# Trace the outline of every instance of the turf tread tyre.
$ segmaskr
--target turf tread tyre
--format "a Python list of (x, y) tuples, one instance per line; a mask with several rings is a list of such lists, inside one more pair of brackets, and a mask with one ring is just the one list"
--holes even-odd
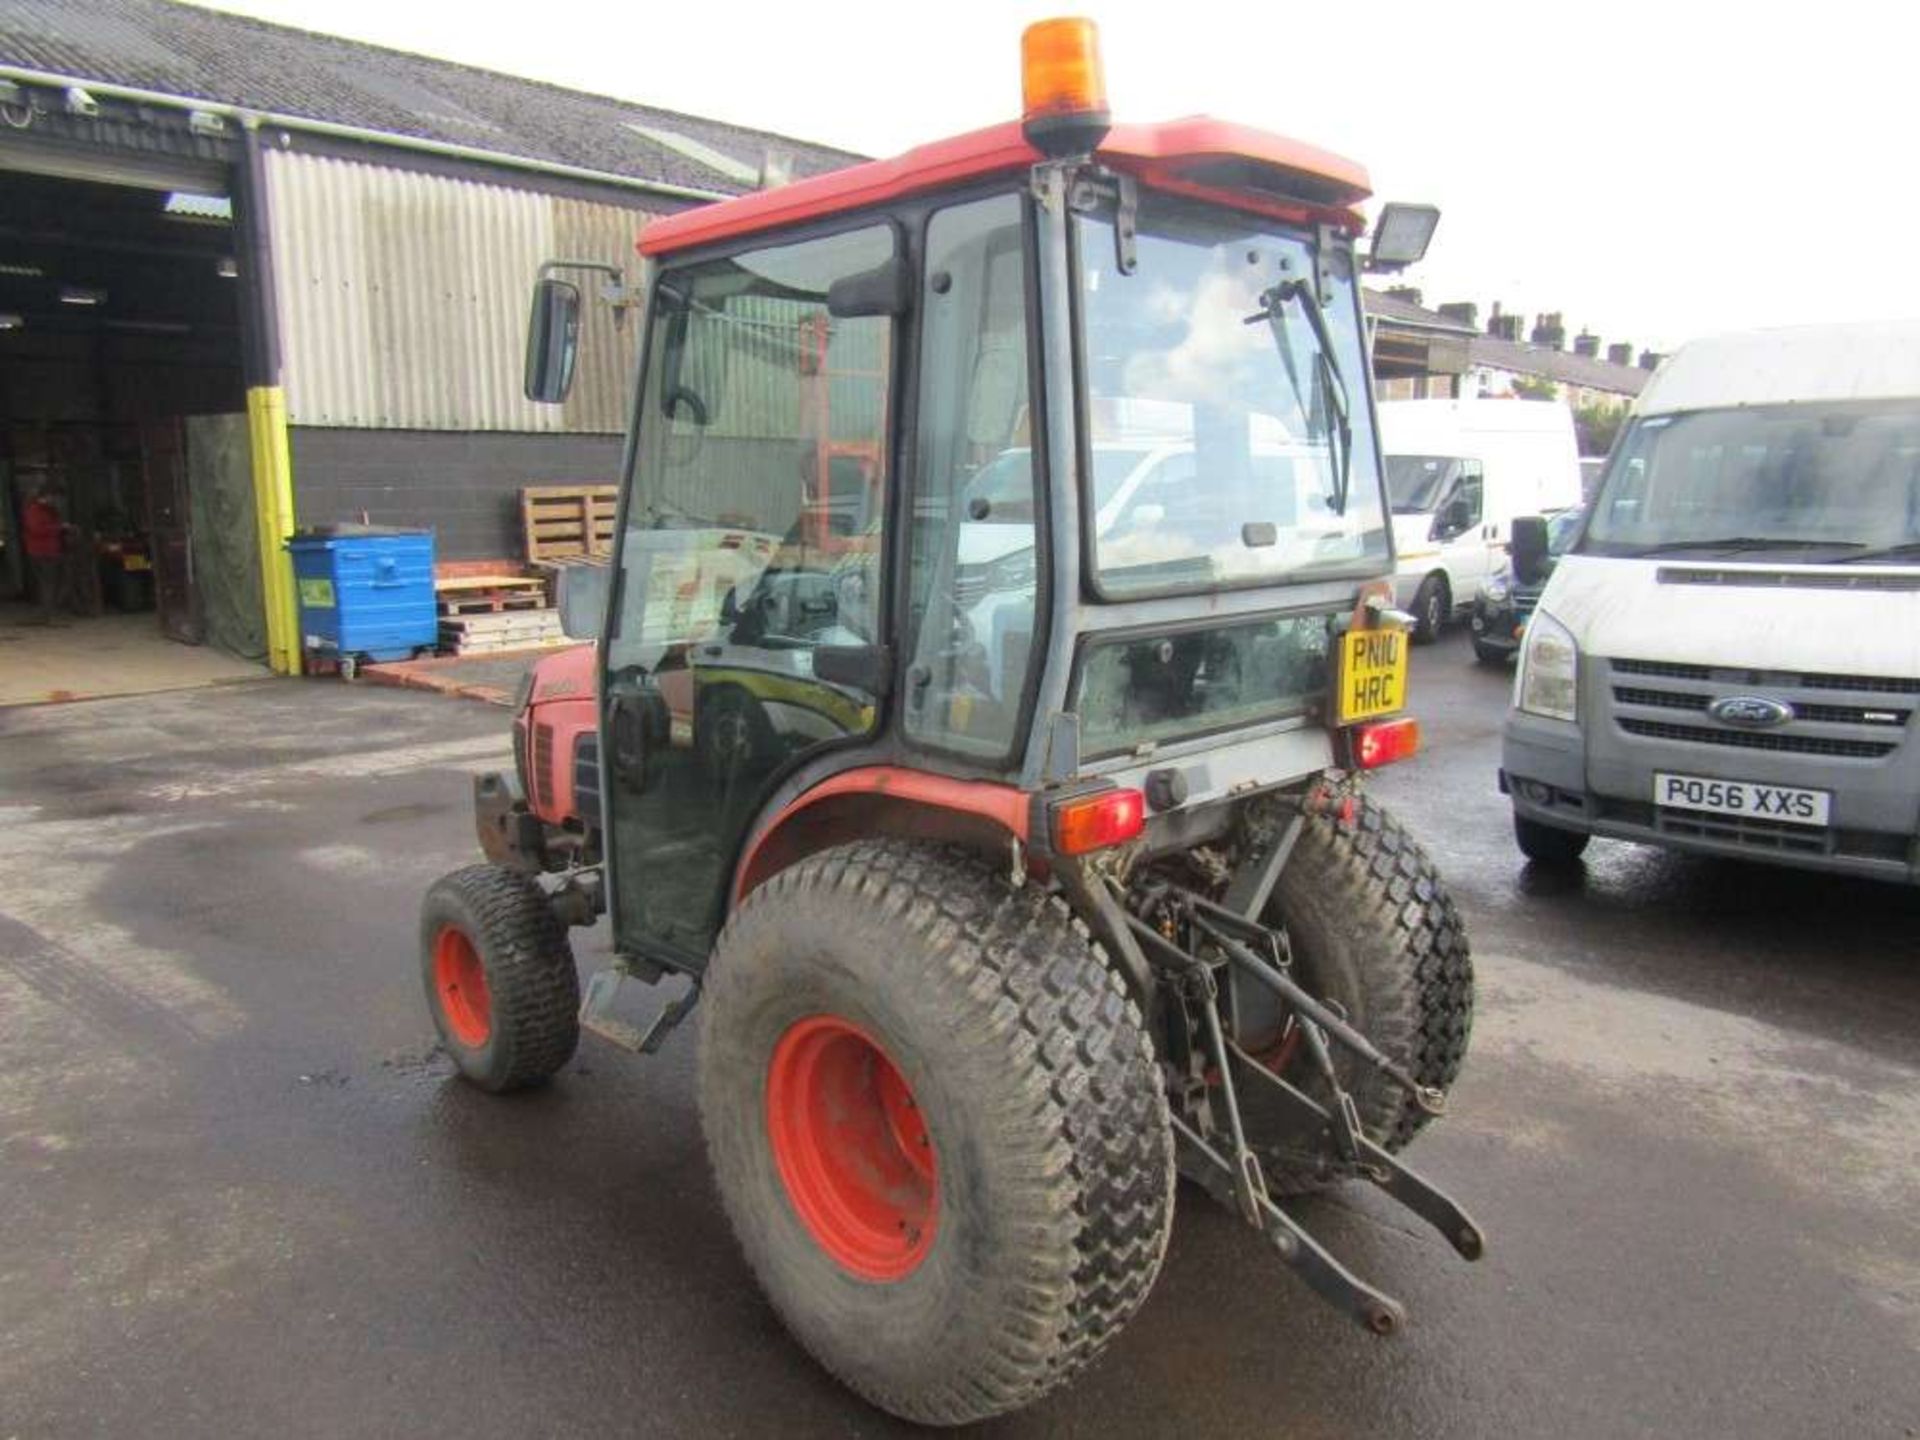
[[(1001, 870), (969, 850), (876, 839), (824, 851), (775, 876), (741, 903), (716, 944), (703, 998), (699, 1100), (717, 1187), (752, 1270), (798, 1340), (828, 1370), (875, 1405), (922, 1424), (963, 1424), (1028, 1405), (1084, 1368), (1139, 1309), (1160, 1269), (1170, 1229), (1175, 1170), (1164, 1084), (1139, 1012), (1098, 945), (1062, 902), (1031, 885), (1014, 890)], [(894, 1285), (861, 1287), (833, 1265), (798, 1224), (767, 1152), (764, 1120), (747, 1117), (768, 1034), (814, 1005), (831, 1005), (880, 1035), (920, 1099), (940, 1148), (941, 1232), (922, 1267)], [(924, 1320), (937, 1342), (916, 1346), (909, 1332)], [(920, 1053), (901, 1039), (917, 1025)], [(965, 1269), (947, 1269), (964, 1247)]]
[[(1314, 805), (1269, 909), (1269, 923), (1283, 922), (1291, 938), (1295, 968), (1308, 988), (1339, 1003), (1349, 1018), (1381, 1051), (1405, 1065), (1422, 1084), (1446, 1091), (1458, 1076), (1469, 1048), (1475, 986), (1468, 940), (1457, 909), (1424, 849), (1387, 810), (1360, 794), (1336, 792)], [(1390, 1152), (1402, 1149), (1433, 1118), (1395, 1085), (1336, 1048), (1336, 1063), (1354, 1098), (1366, 1135)], [(1269, 1166), (1270, 1178), (1288, 1194), (1318, 1187), (1325, 1178), (1300, 1164)], [(1323, 1085), (1301, 1054), (1288, 1069), (1288, 1078), (1318, 1095)]]
[[(422, 970), (430, 1010), (444, 1045), (465, 1078), (488, 1092), (502, 1093), (544, 1083), (570, 1059), (578, 1046), (580, 997), (577, 971), (565, 925), (555, 916), (550, 901), (530, 877), (497, 864), (478, 864), (445, 875), (430, 887), (423, 902), (421, 928)], [(440, 1007), (434, 978), (434, 945), (440, 930), (450, 924), (463, 929), (479, 954), (485, 972), (490, 1004), (490, 1030), (484, 1046), (467, 1047), (452, 1033)]]

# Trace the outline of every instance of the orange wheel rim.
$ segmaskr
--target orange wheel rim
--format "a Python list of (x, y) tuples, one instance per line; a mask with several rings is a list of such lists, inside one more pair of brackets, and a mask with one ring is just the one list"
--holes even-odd
[(937, 1156), (927, 1124), (910, 1087), (884, 1048), (861, 1028), (836, 1016), (816, 1015), (794, 1022), (776, 1043), (766, 1080), (767, 1124), (774, 1161), (797, 1216), (826, 1254), (855, 1277), (876, 1281), (899, 1280), (917, 1268), (933, 1245), (938, 1223)]
[(435, 938), (433, 957), (434, 988), (439, 1008), (453, 1039), (466, 1048), (479, 1048), (485, 1045), (491, 1033), (491, 1006), (484, 968), (476, 950), (466, 933), (454, 925), (444, 926)]

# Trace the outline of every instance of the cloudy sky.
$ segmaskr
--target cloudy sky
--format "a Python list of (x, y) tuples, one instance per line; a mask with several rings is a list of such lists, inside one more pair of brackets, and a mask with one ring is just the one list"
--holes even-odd
[[(1699, 332), (1738, 326), (1920, 313), (1920, 287), (1911, 253), (1920, 237), (1920, 188), (1913, 186), (1920, 6), (1908, 0), (1730, 4), (1701, 0), (1462, 4), (1371, 0), (1367, 5), (1089, 0), (1078, 9), (1100, 20), (1113, 109), (1127, 120), (1203, 112), (1294, 135), (1364, 162), (1381, 197), (1437, 201), (1445, 215), (1430, 259), (1409, 276), (1428, 299), (1502, 300), (1510, 311), (1563, 310), (1569, 326), (1663, 350)], [(566, 0), (509, 6), (415, 0), (218, 0), (216, 7), (881, 154), (1018, 113), (1018, 32), (1026, 21), (1073, 7), (999, 0), (937, 5), (904, 0), (737, 0), (622, 6)]]

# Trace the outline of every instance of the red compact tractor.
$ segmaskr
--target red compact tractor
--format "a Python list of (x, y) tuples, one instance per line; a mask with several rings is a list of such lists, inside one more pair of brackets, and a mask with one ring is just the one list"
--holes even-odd
[[(543, 1082), (572, 1055), (582, 1025), (644, 1053), (699, 1004), (698, 1104), (717, 1189), (752, 1271), (803, 1346), (870, 1402), (918, 1422), (961, 1423), (1026, 1405), (1076, 1374), (1141, 1306), (1162, 1262), (1180, 1173), (1228, 1203), (1313, 1290), (1377, 1333), (1398, 1328), (1403, 1307), (1346, 1268), (1288, 1212), (1287, 1197), (1353, 1180), (1379, 1186), (1472, 1260), (1483, 1236), (1464, 1211), (1396, 1156), (1440, 1111), (1467, 1049), (1474, 987), (1462, 923), (1426, 853), (1363, 789), (1364, 772), (1413, 752), (1418, 730), (1404, 714), (1408, 617), (1397, 612), (1359, 276), (1420, 257), (1438, 212), (1389, 205), (1362, 255), (1363, 170), (1295, 141), (1201, 118), (1148, 127), (1110, 124), (1090, 22), (1050, 21), (1026, 34), (1024, 120), (651, 223), (641, 236), (646, 322), (612, 563), (565, 573), (569, 630), (598, 640), (540, 666), (514, 716), (516, 774), (477, 782), (484, 864), (438, 881), (424, 903), (422, 968), (437, 1027), (464, 1076), (489, 1091)], [(537, 284), (528, 353), (528, 395), (556, 402), (571, 381), (582, 298), (556, 261)], [(567, 929), (610, 914), (614, 962), (580, 994)], [(673, 996), (645, 1028), (612, 1020), (608, 1003), (629, 978)]]

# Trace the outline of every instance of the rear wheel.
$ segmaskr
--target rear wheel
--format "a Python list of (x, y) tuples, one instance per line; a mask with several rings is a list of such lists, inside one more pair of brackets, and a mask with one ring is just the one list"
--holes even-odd
[(718, 941), (706, 981), (699, 1077), (700, 1109), (718, 1190), (751, 1268), (793, 1334), (825, 1367), (874, 1404), (919, 1423), (961, 1424), (1026, 1405), (1069, 1378), (1116, 1334), (1147, 1295), (1163, 1257), (1171, 1219), (1174, 1160), (1164, 1089), (1139, 1013), (1101, 951), (1059, 902), (1031, 886), (1013, 890), (999, 870), (966, 851), (878, 840), (825, 851), (774, 877), (745, 900)]
[(476, 865), (445, 876), (429, 888), (421, 913), (421, 966), (429, 1007), (443, 1044), (465, 1078), (486, 1091), (503, 1092), (544, 1082), (570, 1058), (578, 1043), (579, 981), (566, 931), (543, 892), (527, 876), (497, 865)]
[(1516, 813), (1513, 818), (1514, 833), (1519, 848), (1530, 861), (1547, 866), (1571, 866), (1580, 859), (1591, 838), (1585, 833), (1561, 829), (1523, 817)]
[[(1412, 1072), (1421, 1084), (1445, 1091), (1457, 1077), (1467, 1052), (1474, 1005), (1473, 974), (1466, 932), (1454, 905), (1426, 853), (1385, 809), (1360, 796), (1339, 796), (1310, 817), (1277, 886), (1265, 920), (1288, 933), (1295, 972), (1310, 992), (1334, 1003), (1377, 1048)], [(1431, 1118), (1399, 1086), (1336, 1046), (1335, 1069), (1354, 1100), (1366, 1135), (1389, 1152), (1401, 1149)], [(1270, 1156), (1269, 1176), (1282, 1191), (1299, 1193), (1331, 1178), (1304, 1157), (1277, 1151)], [(1278, 1065), (1287, 1079), (1324, 1102), (1327, 1090), (1304, 1045), (1289, 1045)]]

